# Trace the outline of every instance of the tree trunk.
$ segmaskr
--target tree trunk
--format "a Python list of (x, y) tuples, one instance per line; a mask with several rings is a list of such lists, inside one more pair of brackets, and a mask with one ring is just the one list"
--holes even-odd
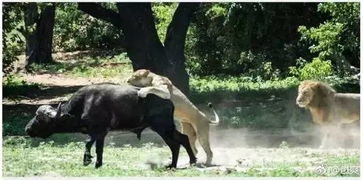
[(184, 53), (186, 36), (192, 15), (195, 11), (199, 5), (199, 3), (180, 3), (174, 14), (173, 18), (171, 22), (168, 27), (166, 36), (164, 44), (167, 56), (170, 61), (173, 62), (170, 72), (174, 72), (169, 76), (174, 84), (179, 87), (181, 91), (188, 95), (189, 91), (189, 76), (186, 71), (185, 66), (185, 57)]
[(34, 62), (35, 62), (35, 58), (30, 58), (30, 55), (31, 57), (33, 51), (37, 51), (38, 45), (38, 40), (36, 37), (36, 22), (37, 24), (39, 14), (38, 13), (38, 8), (36, 3), (26, 3), (24, 7), (24, 14), (25, 32), (26, 44), (26, 48), (27, 66)]
[(39, 64), (40, 63), (48, 63), (52, 61), (52, 46), (53, 34), (55, 15), (55, 4), (48, 6), (42, 11), (38, 24), (37, 29), (37, 36), (39, 40), (39, 54), (37, 59)]
[(125, 36), (126, 44), (126, 48), (128, 55), (132, 61), (132, 63), (134, 70), (141, 69), (150, 69), (151, 71), (162, 75), (169, 76), (170, 73), (168, 71), (171, 66), (170, 62), (167, 58), (165, 51), (159, 38), (156, 30), (153, 17), (150, 3), (117, 3), (117, 8), (118, 8), (121, 21), (122, 25), (122, 29)]
[(27, 31), (26, 42), (27, 46), (26, 47), (26, 53), (27, 59), (26, 66), (28, 70), (29, 65), (33, 63), (49, 63), (53, 61), (52, 56), (52, 47), (53, 33), (55, 14), (55, 4), (48, 5), (42, 10), (39, 19), (38, 16), (37, 7), (36, 3), (28, 3), (28, 9), (26, 6), (25, 19), (25, 23)]

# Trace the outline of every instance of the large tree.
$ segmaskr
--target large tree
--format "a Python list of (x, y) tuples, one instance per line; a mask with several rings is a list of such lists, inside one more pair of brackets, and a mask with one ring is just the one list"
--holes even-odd
[(156, 30), (154, 20), (153, 14), (150, 3), (116, 3), (117, 11), (106, 8), (98, 3), (79, 3), (79, 9), (94, 17), (108, 22), (121, 29), (125, 37), (126, 43), (126, 50), (132, 62), (134, 70), (145, 68), (162, 75), (169, 77), (177, 87), (181, 89), (184, 93), (188, 93), (189, 89), (189, 77), (185, 69), (185, 59), (184, 52), (185, 40), (191, 17), (198, 6), (198, 3), (179, 3), (179, 4), (167, 29), (166, 39), (164, 43), (161, 42)]
[[(26, 67), (33, 63), (48, 63), (52, 61), (52, 46), (53, 32), (55, 13), (55, 3), (47, 4), (40, 6), (36, 3), (26, 3), (24, 7), (25, 34), (26, 40), (26, 57), (27, 55), (26, 63)], [(39, 7), (41, 10), (40, 15), (38, 12)]]

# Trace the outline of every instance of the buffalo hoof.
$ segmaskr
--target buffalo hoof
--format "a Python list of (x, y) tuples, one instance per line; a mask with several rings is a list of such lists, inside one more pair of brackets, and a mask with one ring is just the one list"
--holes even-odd
[(190, 163), (191, 166), (195, 166), (196, 164), (196, 158), (195, 160), (191, 160)]
[(169, 165), (168, 165), (164, 168), (169, 169), (176, 169), (176, 165), (171, 164)]
[(83, 161), (83, 165), (85, 166), (89, 165), (92, 161), (92, 156), (88, 154), (85, 154), (84, 157)]
[(102, 166), (102, 162), (96, 162), (95, 167), (96, 168), (100, 168)]

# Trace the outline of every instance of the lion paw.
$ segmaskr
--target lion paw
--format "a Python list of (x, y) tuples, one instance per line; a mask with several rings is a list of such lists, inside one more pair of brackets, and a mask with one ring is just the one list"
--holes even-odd
[(145, 89), (140, 89), (138, 92), (138, 96), (144, 98), (148, 95), (148, 91)]

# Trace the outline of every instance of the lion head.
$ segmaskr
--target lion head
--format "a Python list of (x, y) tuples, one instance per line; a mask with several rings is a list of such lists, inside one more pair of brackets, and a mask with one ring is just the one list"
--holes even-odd
[(128, 83), (135, 86), (142, 87), (146, 87), (152, 85), (152, 80), (153, 80), (152, 76), (149, 76), (149, 75), (151, 72), (149, 70), (145, 69), (140, 69), (136, 71), (132, 74), (132, 76), (127, 80), (127, 84)]
[(327, 101), (328, 99), (329, 98), (333, 96), (335, 92), (335, 90), (328, 86), (328, 85), (321, 82), (315, 81), (303, 81), (299, 86), (298, 91), (298, 95), (296, 99), (296, 104), (301, 107), (307, 107), (314, 106), (315, 104)]

